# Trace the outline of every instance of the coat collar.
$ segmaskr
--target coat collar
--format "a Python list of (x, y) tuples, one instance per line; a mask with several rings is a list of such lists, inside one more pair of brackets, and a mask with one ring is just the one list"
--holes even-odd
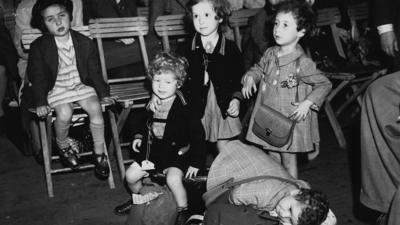
[(295, 51), (289, 54), (279, 57), (277, 57), (278, 49), (279, 51), (279, 46), (275, 46), (272, 52), (276, 59), (278, 59), (279, 64), (280, 68), (282, 66), (284, 66), (293, 62), (303, 55), (304, 53), (304, 51), (300, 45), (297, 45)]
[[(215, 46), (213, 54), (220, 53), (218, 54), (225, 55), (225, 51), (226, 39), (224, 35), (220, 33), (219, 34), (219, 38), (216, 46)], [(202, 44), (200, 35), (197, 33), (196, 33), (193, 38), (191, 48), (192, 51), (194, 51), (197, 49), (201, 50), (202, 52), (206, 52), (205, 51)]]

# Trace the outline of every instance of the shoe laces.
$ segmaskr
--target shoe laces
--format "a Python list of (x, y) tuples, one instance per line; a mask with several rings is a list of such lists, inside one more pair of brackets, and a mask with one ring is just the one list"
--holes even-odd
[(72, 154), (79, 154), (80, 152), (80, 147), (81, 147), (79, 142), (76, 140), (72, 138), (68, 138), (67, 140), (71, 150), (73, 151)]

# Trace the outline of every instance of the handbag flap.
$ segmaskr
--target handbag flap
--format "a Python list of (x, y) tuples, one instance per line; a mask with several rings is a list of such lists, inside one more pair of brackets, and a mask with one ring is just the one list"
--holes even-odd
[(287, 137), (289, 129), (290, 130), (294, 126), (295, 122), (290, 119), (286, 117), (281, 113), (277, 111), (270, 107), (261, 104), (255, 115), (254, 120), (255, 125), (256, 125), (264, 129), (265, 132), (270, 136), (274, 136), (278, 138), (283, 138)]

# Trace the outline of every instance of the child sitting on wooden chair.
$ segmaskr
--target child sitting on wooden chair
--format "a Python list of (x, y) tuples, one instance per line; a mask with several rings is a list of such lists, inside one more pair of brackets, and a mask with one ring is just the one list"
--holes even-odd
[(28, 63), (28, 76), (32, 86), (33, 103), (36, 110), (36, 114), (40, 117), (46, 116), (53, 108), (56, 114), (55, 126), (56, 140), (62, 162), (73, 169), (79, 168), (78, 157), (72, 146), (68, 135), (73, 112), (73, 103), (77, 103), (88, 113), (90, 120), (90, 129), (93, 135), (94, 149), (94, 161), (96, 174), (103, 178), (108, 177), (110, 172), (105, 152), (104, 125), (102, 110), (99, 99), (106, 103), (112, 104), (113, 100), (109, 97), (109, 87), (102, 78), (98, 54), (95, 44), (87, 37), (70, 29), (72, 17), (72, 2), (68, 0), (42, 0), (35, 3), (32, 12), (32, 26), (39, 29), (43, 32), (43, 36), (39, 37), (31, 44)]

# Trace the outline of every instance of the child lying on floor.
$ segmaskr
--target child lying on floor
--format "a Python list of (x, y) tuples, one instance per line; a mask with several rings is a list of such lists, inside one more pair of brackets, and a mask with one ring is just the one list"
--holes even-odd
[(282, 225), (332, 225), (336, 224), (336, 218), (330, 210), (328, 202), (325, 195), (310, 188), (309, 184), (301, 180), (296, 180), (278, 163), (260, 149), (254, 146), (246, 145), (238, 140), (234, 140), (227, 143), (224, 147), (228, 151), (222, 151), (215, 159), (209, 171), (207, 183), (207, 191), (231, 178), (237, 181), (252, 177), (264, 175), (274, 176), (288, 180), (288, 182), (276, 179), (267, 179), (255, 181), (243, 184), (237, 186), (231, 191), (228, 199), (231, 204), (238, 205), (248, 205), (259, 210), (268, 211), (270, 215), (276, 217)]

